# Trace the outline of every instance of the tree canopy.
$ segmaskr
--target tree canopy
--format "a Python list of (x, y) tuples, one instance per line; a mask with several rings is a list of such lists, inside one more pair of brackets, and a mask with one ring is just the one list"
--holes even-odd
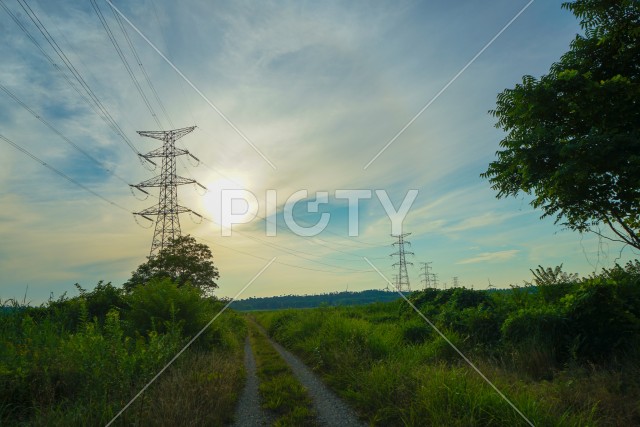
[(569, 228), (580, 232), (591, 231), (598, 233), (601, 224), (609, 227), (616, 236), (612, 238), (640, 249), (640, 3), (636, 0), (578, 0), (561, 5), (577, 16), (584, 33), (571, 41), (570, 50), (551, 66), (549, 73), (538, 79), (527, 75), (512, 89), (507, 89), (498, 95), (496, 109), (490, 112), (498, 119), (496, 126), (506, 131), (506, 137), (500, 142), (501, 150), (496, 153), (497, 158), (481, 176), (489, 179), (499, 198), (516, 195), (521, 192), (533, 195), (532, 206), (543, 209), (543, 217), (551, 216)]
[(147, 262), (143, 263), (132, 273), (132, 277), (123, 285), (126, 290), (130, 291), (136, 286), (145, 284), (152, 279), (169, 278), (179, 286), (189, 283), (203, 292), (209, 294), (218, 286), (214, 281), (219, 278), (219, 273), (212, 261), (212, 253), (207, 245), (196, 242), (195, 238), (188, 235), (176, 238), (167, 246), (160, 250), (156, 256), (148, 257)]

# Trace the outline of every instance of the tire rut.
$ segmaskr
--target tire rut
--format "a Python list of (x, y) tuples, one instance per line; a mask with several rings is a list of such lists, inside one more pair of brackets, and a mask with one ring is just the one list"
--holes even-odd
[(270, 338), (262, 327), (258, 325), (259, 329), (269, 340), (271, 344), (290, 367), (293, 373), (298, 380), (307, 390), (313, 402), (313, 406), (317, 413), (318, 417), (318, 424), (322, 426), (367, 426), (368, 424), (359, 420), (355, 412), (319, 379), (318, 376), (297, 357)]
[(237, 404), (235, 420), (232, 427), (250, 427), (271, 425), (271, 421), (267, 414), (261, 407), (259, 392), (259, 380), (256, 373), (257, 369), (255, 360), (249, 339), (246, 336), (244, 350), (244, 364), (246, 372), (246, 382)]

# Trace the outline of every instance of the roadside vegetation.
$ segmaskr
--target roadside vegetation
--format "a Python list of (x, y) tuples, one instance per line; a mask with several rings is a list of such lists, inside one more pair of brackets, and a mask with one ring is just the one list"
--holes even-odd
[[(206, 295), (215, 285), (212, 281), (198, 287), (191, 285), (191, 279), (181, 281), (161, 271), (157, 274), (150, 270), (142, 282), (130, 281), (126, 290), (101, 281), (91, 292), (78, 286), (79, 296), (68, 298), (63, 296), (37, 307), (18, 304), (15, 300), (1, 301), (0, 320), (0, 425), (60, 426), (83, 425), (105, 425), (139, 392), (222, 307), (224, 303)], [(221, 426), (232, 419), (237, 398), (244, 381), (244, 370), (241, 362), (246, 326), (244, 318), (231, 311), (226, 311), (144, 392), (116, 421), (113, 425), (182, 425)], [(184, 259), (178, 259), (173, 265), (178, 265)]]
[[(537, 426), (619, 425), (623, 426), (640, 424), (640, 303), (640, 263), (636, 261), (584, 279), (562, 273), (560, 268), (535, 270), (535, 283), (502, 291), (475, 291), (463, 288), (414, 292), (409, 299)], [(374, 425), (524, 425), (524, 420), (404, 301), (357, 307), (326, 307), (308, 310), (291, 310), (255, 313), (256, 317), (272, 337), (297, 354)]]
[(310, 295), (286, 295), (267, 297), (253, 297), (241, 300), (234, 301), (232, 306), (233, 310), (242, 311), (275, 310), (287, 308), (314, 308), (324, 306), (339, 306), (360, 305), (369, 304), (375, 302), (386, 302), (395, 301), (401, 297), (395, 292), (383, 290), (366, 290), (353, 292), (347, 291)]
[(298, 381), (287, 364), (277, 352), (264, 334), (254, 322), (249, 321), (250, 338), (257, 365), (257, 373), (260, 380), (259, 390), (263, 408), (269, 411), (273, 420), (273, 426), (315, 426), (315, 414), (312, 408), (312, 402), (306, 390)]

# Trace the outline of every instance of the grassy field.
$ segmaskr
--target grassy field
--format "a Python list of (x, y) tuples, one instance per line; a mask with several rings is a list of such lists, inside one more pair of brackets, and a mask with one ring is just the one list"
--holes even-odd
[[(565, 283), (546, 283), (539, 286), (497, 293), (459, 289), (415, 293), (411, 299), (478, 368), (537, 426), (640, 425), (640, 367), (639, 363), (640, 271), (637, 264), (604, 273), (599, 277)], [(358, 307), (326, 308), (255, 313), (256, 318), (276, 340), (297, 354), (374, 425), (527, 425), (522, 417), (502, 398), (438, 335), (403, 301)]]
[[(22, 307), (14, 303), (0, 315), (0, 425), (70, 426), (77, 425), (105, 425), (182, 347), (222, 307), (221, 303), (201, 298), (195, 290), (165, 281), (152, 283), (128, 295), (109, 285), (100, 284), (93, 292), (82, 292), (80, 297), (52, 301), (41, 307)], [(243, 384), (242, 343), (246, 334), (245, 320), (231, 311), (223, 314), (199, 340), (188, 350), (116, 421), (115, 425), (222, 425), (231, 419), (238, 394)]]
[[(462, 288), (414, 292), (410, 297), (413, 304), (439, 328), (526, 417), (538, 426), (640, 425), (640, 261), (580, 280), (552, 270), (540, 275), (536, 285), (501, 291), (475, 291)], [(103, 282), (90, 292), (80, 289), (79, 297), (58, 299), (38, 307), (25, 307), (8, 300), (0, 313), (0, 425), (105, 425), (222, 307), (222, 303), (205, 297), (189, 286), (178, 286), (168, 280), (154, 280), (128, 293)], [(449, 342), (437, 333), (403, 300), (362, 306), (257, 312), (251, 315), (271, 336), (300, 357), (372, 425), (526, 426), (524, 418), (454, 351)], [(306, 392), (254, 322), (230, 310), (219, 317), (203, 335), (118, 418), (115, 425), (185, 425), (219, 426), (231, 423), (244, 381), (243, 342), (249, 332), (256, 359), (263, 407), (273, 412), (276, 425), (311, 425), (314, 415)]]

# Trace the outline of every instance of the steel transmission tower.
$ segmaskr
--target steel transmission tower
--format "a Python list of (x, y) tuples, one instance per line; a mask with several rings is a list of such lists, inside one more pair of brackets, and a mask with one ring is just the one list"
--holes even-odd
[(390, 236), (398, 238), (398, 241), (393, 243), (393, 246), (398, 246), (398, 251), (389, 256), (398, 256), (399, 258), (398, 262), (394, 263), (393, 266), (398, 268), (398, 274), (396, 284), (397, 290), (401, 292), (410, 292), (411, 290), (410, 283), (407, 271), (407, 264), (412, 265), (414, 264), (406, 261), (406, 254), (413, 255), (415, 254), (412, 252), (406, 251), (404, 245), (406, 244), (410, 245), (410, 242), (404, 240), (405, 237), (410, 235), (412, 233), (405, 233), (403, 234)]
[(424, 289), (430, 288), (431, 282), (431, 274), (428, 272), (430, 271), (432, 262), (421, 262), (423, 272), (420, 274), (420, 278), (421, 276), (424, 287)]
[[(398, 276), (399, 275), (395, 274), (394, 275), (393, 283), (397, 286), (398, 282)], [(385, 291), (389, 292), (392, 290), (389, 288), (389, 284), (387, 281), (386, 287), (384, 289)]]
[(435, 273), (431, 273), (432, 281), (434, 285), (434, 288), (437, 289), (438, 283), (438, 275)]
[(177, 186), (188, 184), (195, 184), (206, 190), (204, 186), (194, 180), (178, 176), (176, 172), (176, 156), (187, 155), (197, 160), (190, 152), (175, 146), (176, 141), (195, 129), (195, 126), (185, 128), (165, 131), (138, 131), (139, 135), (164, 141), (162, 147), (141, 155), (145, 159), (162, 158), (161, 174), (156, 177), (131, 186), (149, 195), (143, 188), (154, 187), (160, 187), (159, 198), (157, 205), (135, 213), (151, 221), (150, 216), (156, 216), (155, 227), (150, 253), (151, 257), (155, 255), (173, 239), (181, 236), (179, 214), (190, 212), (202, 218), (200, 214), (178, 204)]

